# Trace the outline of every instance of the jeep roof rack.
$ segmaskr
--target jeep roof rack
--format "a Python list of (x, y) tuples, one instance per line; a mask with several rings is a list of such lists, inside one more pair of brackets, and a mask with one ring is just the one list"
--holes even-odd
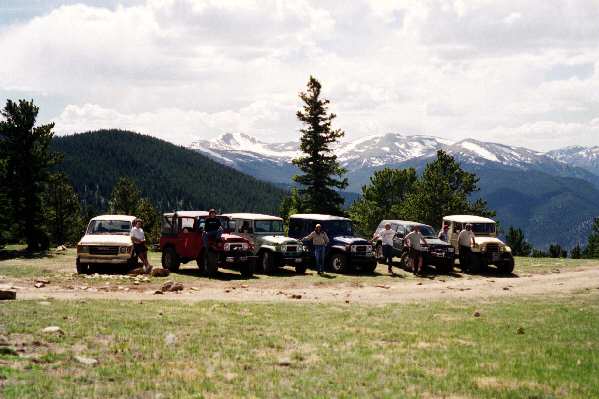
[(288, 217), (291, 219), (308, 219), (324, 221), (335, 220), (345, 220), (350, 221), (351, 219), (343, 217), (330, 215), (318, 214), (295, 214)]
[(254, 213), (226, 213), (221, 216), (226, 216), (230, 218), (250, 219), (257, 220), (275, 220), (282, 221), (283, 219), (279, 217), (270, 215)]

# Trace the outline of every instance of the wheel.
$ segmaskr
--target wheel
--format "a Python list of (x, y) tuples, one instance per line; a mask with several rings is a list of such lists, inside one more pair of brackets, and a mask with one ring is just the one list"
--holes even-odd
[(453, 259), (451, 260), (445, 260), (436, 265), (436, 268), (439, 273), (448, 274), (452, 272), (454, 264), (454, 260)]
[(208, 250), (205, 255), (205, 268), (206, 272), (209, 277), (213, 277), (217, 275), (218, 269), (218, 254), (212, 250)]
[(262, 270), (265, 274), (270, 274), (274, 273), (275, 269), (276, 269), (274, 257), (272, 253), (268, 251), (263, 251), (260, 258)]
[(515, 265), (514, 259), (512, 258), (499, 264), (497, 266), (498, 271), (502, 274), (510, 274), (513, 272)]
[(178, 270), (180, 266), (180, 261), (178, 255), (173, 247), (167, 247), (162, 253), (162, 266), (172, 272), (174, 272)]
[(481, 271), (482, 267), (482, 262), (479, 256), (475, 253), (471, 253), (470, 258), (468, 270), (471, 273), (478, 273)]
[(383, 259), (383, 255), (382, 246), (380, 242), (377, 242), (375, 249), (375, 256), (378, 261), (382, 261)]
[(90, 264), (81, 263), (79, 259), (77, 259), (76, 262), (76, 269), (78, 274), (89, 274), (91, 273), (91, 269), (89, 265)]
[(297, 264), (295, 267), (295, 270), (297, 274), (305, 274), (306, 270), (306, 265), (302, 263), (301, 264)]
[(253, 260), (249, 260), (240, 265), (240, 271), (241, 275), (245, 278), (249, 278), (253, 276), (255, 267), (255, 261)]
[(333, 272), (340, 273), (344, 272), (347, 268), (347, 259), (345, 254), (341, 253), (335, 253), (331, 256), (330, 261), (330, 267)]
[(130, 258), (127, 264), (128, 270), (132, 270), (138, 267), (139, 267), (138, 262), (138, 257), (136, 256), (132, 256), (134, 257)]

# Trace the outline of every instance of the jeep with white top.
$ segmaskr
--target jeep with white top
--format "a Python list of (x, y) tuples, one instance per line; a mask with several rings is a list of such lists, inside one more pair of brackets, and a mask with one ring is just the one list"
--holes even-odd
[[(459, 247), (458, 238), (460, 231), (466, 227), (466, 224), (472, 224), (472, 231), (475, 236), (475, 243), (471, 250), (471, 255), (469, 269), (473, 272), (477, 272), (483, 270), (489, 265), (495, 265), (499, 272), (503, 274), (509, 274), (513, 272), (515, 264), (513, 256), (510, 247), (497, 238), (496, 223), (494, 220), (484, 217), (468, 215), (452, 215), (443, 217), (442, 225), (449, 225), (448, 235), (450, 244), (454, 247), (457, 254), (459, 254)], [(464, 265), (459, 266), (464, 270)]]
[(76, 268), (78, 273), (90, 273), (96, 265), (105, 264), (116, 264), (126, 266), (127, 269), (131, 269), (137, 266), (137, 257), (133, 250), (133, 244), (130, 237), (130, 233), (135, 216), (123, 215), (101, 215), (91, 219), (83, 236), (77, 245), (77, 249)]
[(248, 239), (254, 246), (254, 255), (258, 255), (258, 266), (265, 274), (271, 274), (277, 269), (286, 265), (293, 266), (298, 274), (305, 274), (307, 257), (302, 244), (299, 240), (285, 236), (283, 225), (283, 219), (279, 217), (261, 214), (249, 213), (230, 213), (222, 215), (230, 218), (234, 223), (235, 228), (234, 232), (238, 235)]

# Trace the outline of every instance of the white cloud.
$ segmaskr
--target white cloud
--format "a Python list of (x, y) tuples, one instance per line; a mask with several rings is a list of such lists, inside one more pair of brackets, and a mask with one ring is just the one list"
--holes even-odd
[(518, 2), (510, 1), (371, 0), (340, 3), (336, 1), (230, 0), (152, 0), (130, 6), (103, 7), (80, 5), (63, 6), (22, 23), (0, 27), (0, 48), (4, 57), (0, 65), (0, 93), (30, 93), (43, 108), (56, 109), (56, 103), (69, 104), (52, 118), (58, 131), (66, 133), (108, 127), (120, 127), (152, 134), (184, 145), (195, 137), (207, 137), (225, 131), (241, 131), (271, 141), (297, 138), (297, 96), (311, 73), (320, 79), (338, 117), (337, 123), (351, 138), (390, 131), (431, 134), (453, 139), (472, 137), (522, 144), (522, 134), (529, 145), (541, 150), (576, 143), (597, 144), (595, 119), (599, 113), (599, 0)]

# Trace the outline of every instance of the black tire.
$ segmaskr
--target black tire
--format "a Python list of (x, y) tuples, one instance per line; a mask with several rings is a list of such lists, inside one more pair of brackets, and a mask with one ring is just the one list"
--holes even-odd
[(507, 275), (512, 274), (515, 266), (515, 263), (513, 258), (510, 259), (499, 264), (497, 266), (499, 273)]
[(79, 259), (76, 259), (76, 269), (78, 274), (91, 274), (91, 268), (89, 264), (81, 263)]
[(305, 264), (303, 263), (299, 264), (296, 264), (295, 269), (296, 273), (301, 275), (305, 274), (307, 268)]
[(163, 250), (161, 262), (163, 267), (167, 269), (172, 272), (178, 271), (181, 263), (178, 255), (173, 247), (168, 247)]
[(454, 262), (453, 258), (452, 260), (445, 260), (439, 263), (435, 266), (437, 271), (440, 273), (444, 274), (448, 274), (452, 272), (453, 272)]
[(206, 272), (209, 277), (214, 277), (217, 275), (218, 271), (218, 254), (212, 250), (208, 250), (205, 255), (205, 268)]
[(347, 265), (347, 258), (345, 254), (338, 252), (333, 254), (332, 254), (329, 261), (330, 270), (333, 272), (338, 273), (342, 273), (346, 271), (348, 266)]
[(480, 258), (479, 254), (475, 253), (471, 253), (470, 255), (470, 259), (468, 268), (468, 272), (471, 273), (475, 274), (480, 272), (482, 268), (482, 261)]
[(269, 251), (263, 251), (261, 255), (260, 256), (260, 262), (261, 268), (264, 273), (269, 275), (274, 273), (276, 269), (275, 260), (274, 255)]
[(240, 265), (240, 272), (243, 278), (250, 278), (254, 275), (255, 267), (255, 260), (252, 259), (245, 262)]

